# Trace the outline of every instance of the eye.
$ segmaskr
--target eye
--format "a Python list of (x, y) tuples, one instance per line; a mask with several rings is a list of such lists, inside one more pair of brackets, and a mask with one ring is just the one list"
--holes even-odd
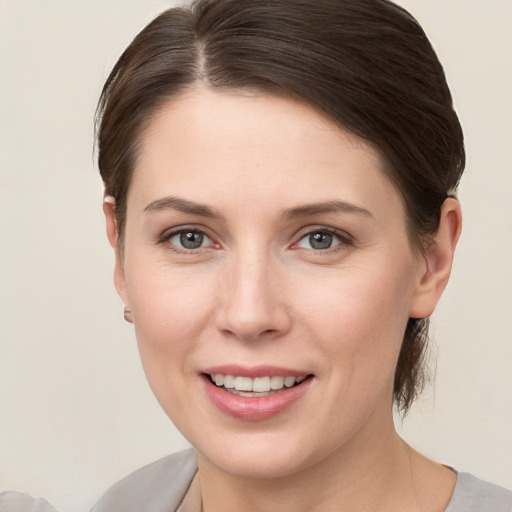
[(213, 242), (206, 234), (200, 231), (191, 229), (182, 229), (182, 230), (171, 232), (166, 238), (168, 242), (177, 248), (183, 250), (196, 250), (205, 247), (211, 246)]
[(301, 238), (296, 246), (305, 249), (311, 249), (317, 251), (328, 250), (337, 246), (346, 241), (342, 235), (325, 229), (307, 233)]

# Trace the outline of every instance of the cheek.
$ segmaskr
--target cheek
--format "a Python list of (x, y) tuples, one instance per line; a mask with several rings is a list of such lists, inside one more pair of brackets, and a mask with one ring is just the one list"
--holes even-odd
[(187, 278), (182, 273), (156, 272), (152, 269), (151, 273), (137, 273), (137, 278), (130, 282), (127, 287), (131, 302), (138, 346), (142, 364), (149, 386), (162, 408), (180, 430), (187, 432), (186, 425), (182, 425), (183, 415), (180, 411), (185, 411), (190, 408), (189, 391), (198, 377), (192, 365), (193, 355), (197, 348), (201, 335), (208, 324), (211, 309), (212, 297), (205, 293), (206, 284), (202, 279)]
[(372, 271), (365, 270), (340, 273), (339, 277), (333, 278), (321, 286), (298, 293), (301, 303), (300, 309), (305, 312), (303, 317), (326, 353), (329, 357), (329, 371), (335, 372), (342, 367), (346, 373), (340, 372), (339, 378), (351, 383), (358, 382), (372, 382), (376, 379), (386, 380), (392, 378), (407, 322), (411, 283), (409, 274), (391, 266), (377, 267)]
[(205, 329), (209, 326), (216, 300), (211, 275), (201, 275), (198, 271), (192, 272), (188, 269), (172, 268), (164, 264), (145, 267), (138, 262), (134, 262), (134, 273), (127, 267), (127, 290), (133, 314), (138, 345), (143, 365), (152, 388), (154, 381), (170, 380), (173, 376), (171, 368), (181, 372), (186, 369), (187, 354), (193, 351)]

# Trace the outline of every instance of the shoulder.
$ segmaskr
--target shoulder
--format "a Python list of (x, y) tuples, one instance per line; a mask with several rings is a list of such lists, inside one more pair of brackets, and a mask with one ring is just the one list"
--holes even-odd
[(55, 509), (49, 505), (47, 501), (41, 498), (35, 499), (28, 495), (11, 491), (0, 493), (0, 512), (55, 512)]
[(482, 480), (468, 473), (457, 473), (457, 481), (452, 498), (445, 512), (512, 512), (512, 491), (506, 489)]
[(197, 470), (197, 460), (195, 451), (191, 449), (167, 456), (134, 472), (108, 489), (96, 505), (92, 508), (90, 512), (139, 512), (144, 509), (153, 512), (170, 512), (177, 508), (186, 492)]

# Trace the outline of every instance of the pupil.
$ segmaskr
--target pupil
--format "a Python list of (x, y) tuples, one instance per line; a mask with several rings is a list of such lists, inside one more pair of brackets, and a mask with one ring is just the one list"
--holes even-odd
[(311, 246), (315, 249), (327, 249), (331, 247), (332, 243), (332, 235), (324, 233), (316, 233), (309, 236)]
[(193, 232), (187, 232), (180, 235), (180, 241), (183, 247), (187, 249), (195, 249), (201, 247), (204, 237), (201, 233)]

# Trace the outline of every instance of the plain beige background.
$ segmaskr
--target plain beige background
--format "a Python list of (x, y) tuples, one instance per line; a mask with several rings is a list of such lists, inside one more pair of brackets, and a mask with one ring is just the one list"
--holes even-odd
[[(113, 258), (104, 233), (101, 206), (102, 189), (92, 156), (92, 119), (100, 87), (118, 56), (137, 31), (172, 2), (149, 0), (0, 0), (0, 456), (0, 489), (13, 489), (48, 498), (62, 512), (86, 510), (107, 486), (136, 468), (186, 445), (157, 404), (143, 377), (131, 326), (122, 321), (122, 305), (111, 284)], [(443, 61), (467, 138), (468, 168), (460, 193), (465, 216), (464, 231), (456, 259), (452, 281), (434, 318), (434, 347), (438, 359), (436, 385), (425, 393), (401, 428), (406, 439), (431, 457), (512, 488), (512, 337), (509, 320), (512, 315), (512, 66), (512, 4), (511, 0), (401, 0), (422, 23)]]

